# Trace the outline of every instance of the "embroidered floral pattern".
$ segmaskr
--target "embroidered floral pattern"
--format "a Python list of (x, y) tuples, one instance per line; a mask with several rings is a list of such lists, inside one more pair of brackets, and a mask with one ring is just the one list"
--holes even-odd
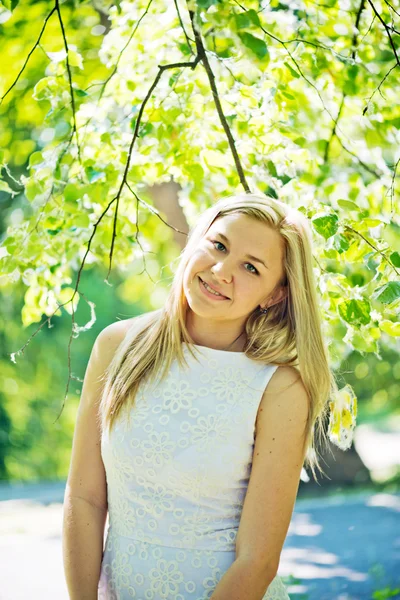
[[(262, 394), (276, 367), (254, 362), (241, 353), (232, 353), (203, 348), (198, 363), (185, 348), (189, 369), (173, 363), (165, 381), (141, 385), (132, 408), (123, 413), (110, 434), (102, 433), (101, 448), (107, 479), (109, 526), (105, 543), (98, 589), (98, 600), (206, 600), (210, 598), (222, 577), (235, 559), (235, 542), (251, 469), (255, 421)], [(262, 600), (289, 600), (280, 577), (275, 577)]]

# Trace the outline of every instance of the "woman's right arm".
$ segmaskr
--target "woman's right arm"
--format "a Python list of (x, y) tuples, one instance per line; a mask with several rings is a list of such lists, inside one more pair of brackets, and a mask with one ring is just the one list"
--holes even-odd
[(74, 434), (70, 466), (64, 498), (63, 527), (62, 538), (64, 569), (70, 600), (97, 600), (97, 592), (103, 552), (104, 532), (107, 514), (107, 488), (105, 471), (101, 455), (101, 434), (97, 417), (98, 407), (104, 382), (102, 378), (118, 347), (123, 340), (134, 319), (115, 322), (103, 330), (95, 341), (87, 367), (80, 400)]

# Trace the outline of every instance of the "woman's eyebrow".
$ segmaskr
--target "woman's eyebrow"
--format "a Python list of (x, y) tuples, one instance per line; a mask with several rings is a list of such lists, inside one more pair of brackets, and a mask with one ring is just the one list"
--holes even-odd
[[(268, 269), (267, 265), (260, 259), (251, 255), (246, 255), (245, 258), (247, 258), (255, 262), (261, 263), (264, 267)], [(219, 235), (223, 240), (229, 244), (230, 243), (228, 238), (223, 234), (218, 232), (217, 235)]]

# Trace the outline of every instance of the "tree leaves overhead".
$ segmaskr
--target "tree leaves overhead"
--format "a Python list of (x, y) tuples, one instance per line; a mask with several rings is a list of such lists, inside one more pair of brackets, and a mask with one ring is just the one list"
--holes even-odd
[[(21, 281), (29, 288), (21, 317), (26, 326), (53, 315), (59, 301), (69, 312), (79, 296), (79, 282), (90, 268), (123, 269), (127, 278), (157, 307), (173, 274), (167, 265), (178, 257), (179, 249), (171, 243), (171, 229), (157, 214), (147, 187), (173, 179), (182, 187), (178, 197), (190, 225), (201, 212), (220, 197), (246, 188), (265, 193), (301, 210), (310, 221), (314, 245), (314, 269), (322, 299), (325, 333), (334, 340), (341, 358), (353, 349), (379, 354), (378, 340), (391, 345), (398, 335), (400, 275), (398, 137), (400, 119), (398, 61), (399, 4), (380, 4), (378, 19), (371, 2), (344, 8), (340, 3), (318, 4), (307, 0), (301, 6), (273, 1), (269, 3), (207, 0), (174, 3), (163, 0), (129, 2), (61, 2), (59, 15), (51, 2), (28, 3), (4, 2), (0, 14), (4, 74), (0, 89), (1, 149), (0, 208), (5, 226), (0, 254), (1, 284), (5, 290)], [(154, 277), (164, 292), (155, 294)]]

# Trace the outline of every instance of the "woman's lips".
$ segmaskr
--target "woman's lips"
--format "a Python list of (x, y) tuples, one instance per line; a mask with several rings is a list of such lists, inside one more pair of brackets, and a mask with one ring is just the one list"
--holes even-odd
[(222, 295), (218, 296), (208, 291), (203, 284), (204, 283), (202, 279), (199, 276), (198, 279), (199, 277), (200, 287), (202, 291), (206, 296), (215, 300), (221, 301), (223, 300), (230, 299), (227, 297)]

